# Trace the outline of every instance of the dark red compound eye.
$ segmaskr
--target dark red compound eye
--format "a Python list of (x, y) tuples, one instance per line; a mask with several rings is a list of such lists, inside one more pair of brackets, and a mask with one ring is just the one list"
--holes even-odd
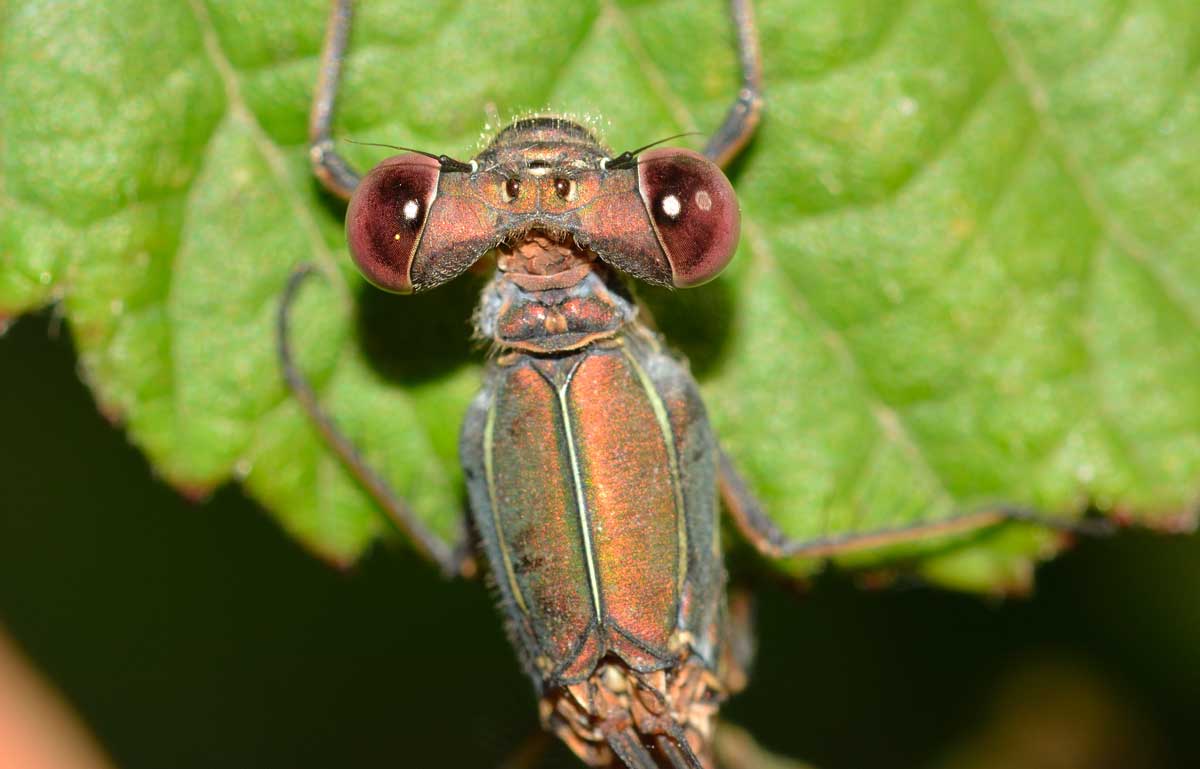
[(695, 286), (711, 280), (728, 264), (736, 249), (740, 231), (740, 211), (732, 186), (719, 168), (699, 153), (684, 149), (662, 148), (641, 153), (637, 162), (640, 192), (672, 271), (672, 283), (677, 287)]
[(373, 168), (361, 181), (353, 194), (347, 211), (346, 230), (350, 251), (359, 270), (372, 283), (382, 289), (398, 293), (413, 292), (412, 267), (413, 257), (420, 243), (432, 204), (437, 194), (440, 166), (439, 161), (416, 153), (408, 153), (386, 159)]

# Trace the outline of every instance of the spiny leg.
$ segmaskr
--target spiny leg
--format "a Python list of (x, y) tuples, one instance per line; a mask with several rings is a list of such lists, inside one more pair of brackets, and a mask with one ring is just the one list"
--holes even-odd
[(367, 464), (348, 437), (339, 429), (329, 414), (322, 408), (312, 387), (295, 362), (290, 339), (290, 311), (304, 280), (314, 272), (313, 265), (305, 264), (299, 266), (291, 275), (285, 288), (277, 318), (277, 338), (278, 352), (286, 383), (325, 442), (348, 470), (389, 517), (395, 525), (409, 536), (419, 552), (437, 564), (447, 576), (472, 576), (475, 572), (475, 563), (469, 549), (469, 541), (465, 527), (458, 541), (453, 544), (447, 542), (430, 529), (395, 492), (384, 478)]
[(861, 532), (853, 532), (806, 540), (794, 539), (785, 534), (771, 518), (722, 448), (719, 452), (719, 487), (721, 496), (739, 531), (762, 555), (773, 558), (800, 557), (822, 558), (862, 550), (914, 541), (926, 537), (964, 532), (1007, 521), (1028, 522), (1066, 533), (1100, 535), (1111, 533), (1113, 526), (1108, 520), (1066, 520), (1041, 515), (1032, 510), (1008, 506), (995, 506), (931, 521)]
[(606, 740), (615, 755), (627, 769), (659, 769), (658, 765), (643, 745), (639, 736), (633, 728), (629, 726), (619, 731), (615, 730), (606, 734)]
[(349, 200), (361, 177), (335, 149), (331, 133), (337, 91), (340, 81), (353, 13), (351, 0), (333, 0), (324, 41), (319, 75), (310, 114), (309, 126), (310, 160), (314, 174), (327, 190), (338, 198)]
[(742, 82), (736, 98), (730, 107), (720, 128), (712, 135), (703, 153), (723, 168), (733, 159), (752, 136), (758, 124), (762, 109), (762, 64), (757, 29), (750, 0), (731, 0), (730, 6), (737, 37), (739, 60), (742, 76)]
[(695, 753), (683, 734), (681, 729), (674, 735), (657, 735), (655, 742), (659, 753), (665, 757), (671, 769), (706, 769), (706, 766)]

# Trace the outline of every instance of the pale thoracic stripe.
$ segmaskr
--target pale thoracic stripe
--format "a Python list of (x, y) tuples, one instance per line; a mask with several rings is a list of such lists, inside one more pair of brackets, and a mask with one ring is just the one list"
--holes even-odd
[(484, 434), (484, 461), (486, 481), (492, 515), (494, 532), (499, 546), (504, 567), (511, 591), (518, 606), (525, 614), (529, 612), (514, 572), (504, 532), (500, 523), (495, 490), (493, 459), (493, 445), (496, 404), (494, 399), (488, 409)]
[(556, 389), (558, 400), (563, 419), (564, 430), (569, 456), (579, 518), (585, 553), (585, 558), (597, 623), (603, 623), (600, 593), (584, 491), (567, 400), (567, 391), (570, 385), (571, 377), (565, 383)]

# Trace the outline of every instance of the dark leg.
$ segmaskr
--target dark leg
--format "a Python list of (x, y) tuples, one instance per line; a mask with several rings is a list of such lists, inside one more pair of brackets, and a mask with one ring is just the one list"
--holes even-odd
[(853, 532), (809, 540), (794, 540), (785, 535), (770, 517), (724, 451), (720, 450), (719, 487), (722, 498), (740, 532), (763, 555), (771, 558), (802, 557), (817, 558), (914, 541), (925, 537), (964, 532), (1007, 521), (1024, 521), (1067, 533), (1097, 535), (1111, 533), (1113, 526), (1108, 520), (1066, 520), (1047, 517), (1026, 509), (999, 506), (960, 514), (943, 519), (870, 531)]
[(469, 551), (469, 543), (465, 528), (458, 542), (451, 545), (429, 529), (394, 491), (383, 477), (367, 465), (354, 446), (322, 408), (310, 384), (296, 365), (291, 348), (289, 331), (290, 311), (302, 283), (314, 270), (312, 266), (305, 264), (296, 269), (290, 277), (283, 295), (277, 318), (277, 339), (279, 356), (286, 383), (331, 450), (398, 528), (407, 534), (419, 552), (437, 564), (447, 576), (472, 576), (475, 572), (475, 562)]
[(671, 769), (705, 769), (705, 766), (696, 755), (680, 729), (676, 735), (659, 735), (655, 741), (660, 754), (665, 757)]
[(704, 151), (705, 155), (723, 168), (733, 159), (752, 136), (760, 119), (762, 108), (762, 68), (758, 36), (750, 0), (730, 0), (731, 12), (737, 36), (740, 66), (742, 73), (742, 83), (735, 100), (728, 112), (723, 123), (710, 139)]
[(329, 192), (347, 201), (358, 184), (360, 176), (341, 156), (334, 148), (331, 131), (335, 103), (352, 17), (352, 0), (333, 0), (321, 57), (320, 70), (309, 120), (310, 160), (315, 175)]
[(658, 765), (646, 750), (635, 730), (631, 726), (619, 731), (614, 731), (606, 735), (606, 740), (613, 752), (627, 769), (658, 769)]

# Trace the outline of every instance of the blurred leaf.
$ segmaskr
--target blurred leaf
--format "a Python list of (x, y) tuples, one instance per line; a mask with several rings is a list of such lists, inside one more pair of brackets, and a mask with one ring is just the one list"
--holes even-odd
[(1164, 740), (1134, 696), (1118, 691), (1100, 675), (1075, 661), (1053, 658), (1020, 661), (1006, 675), (991, 702), (982, 724), (930, 769), (1070, 769), (1076, 767), (1105, 767), (1139, 769), (1163, 766)]
[[(719, 432), (787, 531), (802, 538), (912, 524), (1003, 501), (1069, 516), (1089, 504), (1163, 527), (1187, 522), (1200, 490), (1200, 51), (1200, 6), (1190, 2), (935, 0), (792, 0), (759, 7), (770, 110), (759, 137), (732, 173), (744, 205), (743, 250), (729, 276), (696, 291), (649, 295), (664, 331), (693, 361)], [(315, 259), (342, 280), (307, 288), (298, 312), (303, 361), (335, 415), (425, 517), (448, 534), (463, 506), (455, 446), (459, 420), (478, 379), (480, 354), (467, 346), (471, 283), (416, 299), (382, 300), (350, 274), (341, 239), (341, 208), (321, 195), (306, 171), (305, 124), (326, 12), (325, 1), (6, 2), (0, 7), (0, 316), (60, 300), (102, 410), (121, 422), (171, 483), (198, 495), (234, 476), (313, 549), (338, 562), (353, 559), (382, 528), (377, 512), (320, 444), (283, 388), (274, 358), (272, 316), (291, 265)], [(338, 133), (469, 155), (491, 104), (503, 115), (544, 108), (605, 116), (614, 148), (717, 125), (738, 82), (730, 27), (716, 0), (605, 3), (364, 2), (354, 30)], [(873, 566), (916, 555), (933, 578), (965, 587), (1017, 587), (1058, 541), (1044, 530), (1009, 528), (858, 555), (847, 563)], [(382, 157), (377, 148), (346, 147), (360, 166)]]

